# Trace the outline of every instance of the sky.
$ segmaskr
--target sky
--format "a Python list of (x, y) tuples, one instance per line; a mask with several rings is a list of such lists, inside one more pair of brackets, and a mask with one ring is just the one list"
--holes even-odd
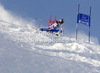
[[(37, 27), (40, 23), (41, 27), (47, 27), (48, 25), (49, 19), (51, 15), (52, 17), (52, 21), (53, 19), (54, 21), (55, 15), (58, 21), (61, 17), (62, 18), (64, 19), (64, 35), (67, 36), (74, 34), (75, 34), (76, 30), (77, 14), (77, 8), (79, 3), (80, 5), (80, 10), (78, 10), (82, 13), (89, 15), (89, 10), (90, 6), (92, 7), (91, 18), (91, 37), (96, 37), (99, 41), (100, 44), (100, 33), (99, 35), (100, 31), (100, 27), (99, 22), (100, 14), (99, 16), (100, 10), (99, 11), (100, 3), (99, 5), (100, 1), (100, 0), (0, 0), (0, 4), (7, 10), (18, 16), (22, 16), (21, 17), (26, 19), (29, 20), (33, 20), (37, 18), (38, 18), (36, 26), (37, 24)], [(82, 24), (78, 24), (79, 32), (83, 33), (87, 35), (88, 35), (88, 26), (86, 26)], [(74, 36), (76, 35), (72, 36), (70, 37), (76, 37)]]

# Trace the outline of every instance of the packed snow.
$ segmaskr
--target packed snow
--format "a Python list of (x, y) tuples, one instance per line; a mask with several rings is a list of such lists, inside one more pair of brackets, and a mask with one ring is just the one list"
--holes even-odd
[[(6, 10), (5, 10), (3, 6), (0, 6), (0, 73), (100, 73), (100, 45), (98, 44), (97, 43), (97, 39), (92, 39), (91, 37), (91, 41), (90, 43), (85, 39), (81, 39), (76, 42), (75, 38), (71, 38), (66, 36), (58, 37), (49, 33), (45, 32), (42, 32), (34, 29), (36, 24), (35, 21), (28, 21), (25, 19), (17, 16)], [(83, 33), (82, 36), (84, 35)]]

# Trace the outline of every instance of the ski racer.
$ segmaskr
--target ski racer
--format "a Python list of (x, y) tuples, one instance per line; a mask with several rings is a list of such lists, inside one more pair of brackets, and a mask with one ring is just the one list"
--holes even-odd
[(63, 18), (59, 20), (60, 21), (55, 20), (55, 23), (51, 24), (53, 23), (51, 23), (48, 28), (49, 30), (50, 28), (51, 32), (54, 32), (58, 30), (59, 30), (60, 33), (64, 32), (63, 31), (63, 27), (64, 19)]
[(46, 31), (54, 34), (58, 36), (60, 36), (60, 33), (63, 33), (63, 27), (64, 19), (63, 18), (58, 21), (56, 20), (56, 16), (54, 21), (51, 20), (51, 15), (50, 17), (49, 24), (48, 28), (40, 28), (40, 31)]

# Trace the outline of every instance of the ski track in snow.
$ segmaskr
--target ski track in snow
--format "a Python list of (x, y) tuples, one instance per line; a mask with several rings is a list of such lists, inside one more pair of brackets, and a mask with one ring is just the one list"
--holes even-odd
[[(1, 29), (0, 32), (1, 32), (8, 35), (7, 38), (9, 38), (13, 40), (14, 41), (26, 43), (34, 48), (33, 50), (46, 55), (61, 57), (61, 58), (69, 60), (73, 60), (82, 62), (90, 64), (96, 67), (99, 67), (100, 66), (100, 62), (97, 58), (97, 61), (96, 59), (92, 59), (91, 56), (92, 55), (96, 54), (100, 55), (100, 51), (99, 48), (100, 46), (97, 45), (96, 48), (93, 44), (81, 43), (76, 43), (74, 38), (70, 38), (66, 37), (58, 38), (56, 36), (57, 40), (56, 38), (55, 40), (55, 35), (54, 38), (51, 38), (51, 36), (54, 36), (52, 35), (48, 37), (49, 36), (44, 36), (46, 35), (50, 35), (45, 32), (37, 31), (33, 29), (23, 28), (21, 28), (17, 26), (13, 26), (16, 27), (17, 27), (19, 28), (16, 28), (16, 29), (10, 26), (8, 26), (0, 25)], [(88, 57), (85, 57), (86, 56)]]

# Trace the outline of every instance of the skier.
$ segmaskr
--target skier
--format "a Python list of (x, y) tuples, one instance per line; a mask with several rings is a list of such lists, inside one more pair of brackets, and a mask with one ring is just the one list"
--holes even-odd
[(55, 16), (55, 20), (53, 21), (52, 21), (50, 16), (49, 24), (48, 28), (41, 28), (38, 30), (45, 31), (46, 31), (54, 34), (60, 37), (60, 33), (64, 34), (63, 33), (63, 27), (64, 19), (63, 18), (58, 21), (57, 21)]
[(64, 32), (63, 31), (63, 25), (62, 24), (64, 23), (64, 19), (63, 18), (59, 20), (60, 21), (55, 20), (55, 23), (51, 24), (48, 28), (49, 29), (53, 32), (59, 29), (60, 33)]

